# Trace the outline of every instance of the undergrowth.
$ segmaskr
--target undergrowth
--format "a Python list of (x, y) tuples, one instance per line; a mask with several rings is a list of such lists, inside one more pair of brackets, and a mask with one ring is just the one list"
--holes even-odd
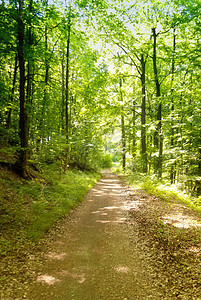
[(0, 235), (0, 255), (5, 255), (16, 248), (19, 244), (28, 243), (35, 243), (54, 224), (82, 201), (85, 194), (94, 184), (96, 180), (101, 176), (97, 173), (87, 172), (76, 170), (68, 170), (65, 174), (61, 174), (57, 165), (56, 164), (43, 167), (42, 174), (33, 180), (26, 181), (15, 176), (9, 171), (2, 171), (0, 178), (0, 226), (1, 230)]
[(169, 199), (174, 199), (188, 206), (194, 210), (200, 213), (201, 213), (201, 197), (196, 198), (184, 192), (180, 191), (178, 187), (176, 185), (172, 185), (165, 183), (167, 182), (158, 181), (155, 177), (147, 175), (132, 173), (125, 173), (123, 175), (125, 179), (128, 184), (134, 186), (135, 188), (139, 188), (143, 189), (148, 193), (152, 195), (157, 196), (166, 201), (171, 200)]

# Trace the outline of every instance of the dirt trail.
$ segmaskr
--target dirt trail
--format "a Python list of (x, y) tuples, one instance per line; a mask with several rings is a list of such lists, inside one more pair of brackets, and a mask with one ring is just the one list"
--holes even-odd
[(28, 293), (24, 298), (28, 300), (112, 300), (181, 299), (201, 299), (201, 257), (200, 229), (195, 229), (199, 221), (194, 212), (179, 204), (174, 202), (163, 202), (157, 198), (146, 194), (142, 191), (135, 191), (125, 186), (119, 178), (106, 170), (102, 178), (86, 196), (85, 200), (81, 206), (71, 214), (71, 217), (66, 220), (50, 234), (47, 240), (47, 250), (40, 259), (35, 256), (34, 260), (40, 260), (42, 266), (35, 276), (35, 281)]
[(73, 216), (63, 227), (61, 232), (52, 237), (53, 241), (48, 253), (44, 254), (43, 270), (38, 276), (27, 299), (41, 299), (51, 300), (55, 299), (70, 300), (95, 300), (154, 299), (160, 299), (160, 293), (154, 286), (152, 272), (148, 263), (148, 258), (149, 254), (144, 251), (143, 245), (139, 240), (138, 233), (135, 234), (126, 221), (128, 216), (129, 206), (126, 196), (130, 192), (121, 183), (119, 179), (108, 172), (104, 173), (102, 178), (87, 195), (85, 201), (81, 207), (77, 209)]

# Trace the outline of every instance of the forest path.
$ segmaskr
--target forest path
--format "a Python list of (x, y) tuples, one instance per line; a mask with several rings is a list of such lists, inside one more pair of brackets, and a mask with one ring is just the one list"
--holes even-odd
[(147, 261), (149, 254), (144, 251), (143, 244), (140, 240), (138, 232), (134, 232), (127, 221), (128, 213), (130, 206), (128, 199), (129, 194), (134, 192), (125, 187), (117, 177), (106, 170), (101, 179), (87, 195), (82, 206), (75, 211), (72, 218), (65, 223), (60, 231), (53, 236), (51, 246), (48, 252), (44, 254), (43, 269), (39, 275), (29, 294), (27, 299), (41, 299), (51, 300), (55, 299), (70, 300), (96, 300), (151, 299), (159, 299), (157, 296), (157, 291), (153, 283), (153, 278), (151, 275), (151, 270)]
[(39, 262), (39, 267), (35, 275), (35, 280), (24, 297), (28, 300), (116, 300), (177, 299), (201, 299), (201, 223), (200, 216), (185, 206), (173, 200), (165, 201), (147, 194), (141, 190), (134, 190), (128, 187), (116, 176), (107, 169), (92, 190), (88, 192), (82, 205), (70, 214), (70, 217), (63, 221), (47, 236), (45, 249), (32, 259)]

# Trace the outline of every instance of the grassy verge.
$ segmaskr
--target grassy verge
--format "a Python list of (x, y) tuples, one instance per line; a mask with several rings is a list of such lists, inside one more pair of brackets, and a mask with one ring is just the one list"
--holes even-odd
[(0, 183), (0, 226), (1, 230), (0, 235), (0, 255), (5, 255), (23, 244), (30, 243), (34, 243), (54, 224), (60, 219), (67, 215), (69, 211), (77, 206), (82, 201), (85, 194), (94, 184), (96, 180), (101, 176), (97, 173), (82, 172), (77, 170), (70, 170), (64, 174), (60, 174), (57, 165), (52, 165), (43, 168), (42, 176), (40, 175), (33, 180), (27, 181), (21, 179), (12, 173), (11, 171), (1, 170)]
[(166, 201), (170, 199), (174, 199), (186, 205), (196, 211), (200, 213), (201, 213), (201, 197), (196, 198), (189, 195), (184, 192), (182, 192), (178, 189), (176, 185), (169, 185), (163, 182), (160, 182), (156, 179), (149, 176), (145, 176), (140, 174), (135, 174), (130, 173), (132, 174), (125, 174), (123, 175), (126, 181), (129, 185), (131, 185), (136, 188), (140, 188), (144, 190), (148, 193), (152, 195), (157, 196)]

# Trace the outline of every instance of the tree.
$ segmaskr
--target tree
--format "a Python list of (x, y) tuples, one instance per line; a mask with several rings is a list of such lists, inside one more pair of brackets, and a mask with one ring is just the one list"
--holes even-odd
[(158, 173), (158, 177), (161, 178), (162, 176), (162, 160), (163, 146), (162, 127), (162, 112), (161, 93), (161, 87), (159, 81), (158, 75), (157, 60), (156, 51), (157, 53), (157, 40), (156, 27), (152, 28), (153, 42), (153, 58), (152, 56), (153, 62), (154, 77), (156, 88), (157, 106), (158, 106), (157, 111), (157, 121), (155, 133), (154, 138), (154, 143), (156, 148), (159, 152), (158, 157), (155, 161), (155, 173)]
[[(175, 27), (173, 27), (173, 41), (172, 58), (171, 76), (171, 143), (171, 149), (175, 148), (174, 147), (175, 141), (175, 136), (174, 138), (175, 133), (174, 122), (174, 87), (173, 89), (175, 70), (175, 56), (176, 44), (176, 40)], [(175, 175), (176, 177), (175, 170), (175, 163), (172, 162), (171, 166), (170, 177), (171, 184), (175, 183)], [(173, 154), (171, 154), (171, 158), (173, 161)]]
[(124, 109), (123, 97), (122, 88), (122, 78), (120, 78), (119, 81), (119, 89), (120, 97), (121, 113), (121, 131), (122, 147), (122, 165), (123, 171), (125, 171), (126, 165), (126, 141), (125, 130), (125, 126)]
[(66, 80), (65, 99), (65, 115), (66, 133), (66, 153), (65, 166), (65, 170), (67, 169), (69, 161), (70, 150), (69, 137), (70, 132), (69, 129), (69, 88), (69, 76), (70, 58), (70, 42), (71, 24), (71, 8), (69, 8), (68, 22), (67, 27), (67, 34), (68, 32), (66, 47)]
[(25, 94), (25, 63), (24, 46), (25, 48), (24, 41), (24, 24), (23, 11), (24, 5), (23, 0), (19, 0), (18, 3), (19, 4), (17, 20), (18, 32), (18, 52), (19, 66), (20, 80), (19, 84), (20, 106), (20, 115), (19, 128), (21, 147), (19, 155), (19, 159), (17, 161), (15, 165), (15, 168), (23, 178), (26, 178), (28, 174), (27, 175), (28, 157), (28, 118), (26, 109)]
[[(16, 2), (2, 2), (0, 6), (0, 23), (4, 29), (0, 34), (0, 99), (1, 103), (0, 120), (0, 131), (2, 152), (12, 147), (13, 151), (20, 149), (15, 168), (24, 178), (29, 175), (28, 160), (49, 163), (58, 160), (65, 162), (64, 170), (69, 165), (76, 165), (80, 168), (91, 168), (103, 151), (107, 135), (111, 138), (113, 133), (122, 137), (110, 143), (109, 149), (115, 145), (115, 153), (121, 154), (124, 169), (131, 168), (138, 172), (155, 174), (171, 183), (177, 183), (194, 194), (200, 193), (200, 89), (199, 85), (200, 69), (200, 36), (199, 32), (200, 18), (198, 1), (169, 1), (153, 0), (145, 3), (131, 3), (123, 1), (120, 6), (117, 0), (96, 2), (72, 1), (68, 7), (61, 9), (57, 4), (20, 0)], [(120, 52), (119, 58), (115, 55)]]

